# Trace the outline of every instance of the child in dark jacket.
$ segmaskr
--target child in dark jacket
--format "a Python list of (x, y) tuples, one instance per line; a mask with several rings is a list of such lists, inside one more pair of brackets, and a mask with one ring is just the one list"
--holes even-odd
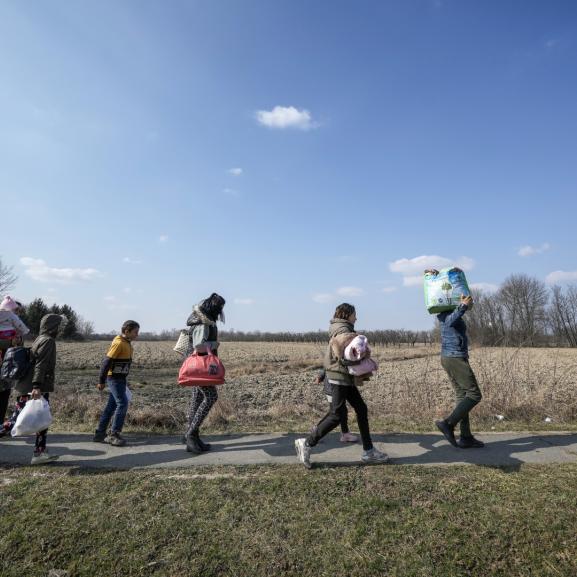
[[(16, 422), (18, 416), (25, 406), (28, 400), (44, 397), (49, 403), (49, 394), (54, 391), (56, 359), (56, 345), (55, 340), (62, 323), (67, 321), (66, 316), (55, 314), (48, 314), (41, 319), (39, 335), (35, 340), (31, 348), (32, 366), (24, 378), (16, 384), (15, 389), (18, 395), (15, 410), (8, 423), (8, 429), (12, 428)], [(51, 455), (46, 449), (47, 435), (48, 429), (36, 433), (36, 438), (34, 452), (31, 462), (32, 465), (48, 463), (57, 460), (59, 456)]]

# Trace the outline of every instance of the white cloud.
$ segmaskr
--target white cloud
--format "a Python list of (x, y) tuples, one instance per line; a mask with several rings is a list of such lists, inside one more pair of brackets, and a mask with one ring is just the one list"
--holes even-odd
[(169, 238), (168, 235), (163, 234), (159, 236), (159, 242), (163, 243), (167, 242)]
[(116, 297), (114, 296), (106, 296), (102, 299), (106, 302), (109, 303), (113, 303), (116, 301)]
[(306, 109), (300, 110), (292, 106), (288, 107), (276, 106), (271, 111), (261, 110), (257, 111), (255, 116), (259, 124), (272, 128), (277, 129), (294, 128), (306, 131), (316, 127), (318, 125), (312, 119), (310, 112)]
[(456, 266), (465, 271), (470, 270), (474, 268), (474, 260), (469, 257), (463, 256), (453, 259), (436, 255), (423, 255), (409, 259), (405, 258), (397, 260), (389, 264), (389, 269), (393, 272), (403, 275), (403, 286), (417, 286), (423, 283), (423, 270), (432, 268), (439, 269)]
[(391, 286), (387, 286), (382, 288), (381, 292), (386, 293), (392, 293), (398, 290), (397, 287)]
[(138, 264), (142, 264), (142, 262), (141, 260), (133, 259), (129, 257), (124, 257), (122, 260), (124, 263), (138, 265)]
[(225, 188), (224, 190), (223, 188), (223, 193), (230, 196), (236, 197), (240, 196), (240, 194), (238, 190), (230, 188)]
[(41, 282), (47, 282), (68, 283), (78, 281), (90, 281), (103, 276), (101, 272), (93, 268), (57, 268), (48, 266), (44, 260), (27, 257), (22, 257), (20, 260), (21, 265), (25, 267), (25, 273), (34, 280)]
[(487, 283), (481, 282), (479, 283), (474, 283), (470, 285), (469, 285), (471, 289), (479, 290), (485, 293), (494, 293), (498, 291), (499, 290), (499, 286), (491, 283)]
[(255, 303), (254, 299), (248, 298), (235, 298), (234, 301), (235, 304), (244, 305), (251, 305)]
[(340, 296), (351, 297), (360, 296), (364, 294), (364, 290), (358, 287), (347, 286), (341, 287), (337, 289), (336, 293)]
[(314, 295), (313, 294), (312, 300), (315, 302), (323, 304), (333, 302), (335, 299), (334, 295), (329, 293), (318, 293)]
[(123, 292), (126, 294), (130, 294), (132, 291), (133, 290), (129, 287), (125, 287), (124, 289), (123, 287)]
[(577, 271), (563, 271), (559, 270), (551, 273), (546, 276), (545, 282), (550, 285), (569, 283), (577, 282)]
[(538, 247), (534, 247), (529, 245), (522, 246), (518, 251), (518, 256), (525, 257), (532, 256), (536, 254), (542, 254), (550, 249), (549, 243), (545, 243)]
[(239, 176), (243, 173), (243, 169), (239, 167), (234, 167), (236, 168), (232, 168), (228, 169), (228, 173), (234, 176)]

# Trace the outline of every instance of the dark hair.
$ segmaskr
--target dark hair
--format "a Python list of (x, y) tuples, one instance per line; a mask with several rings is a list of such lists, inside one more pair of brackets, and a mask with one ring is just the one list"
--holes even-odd
[(133, 320), (128, 320), (123, 323), (121, 330), (121, 333), (124, 334), (135, 329), (140, 327), (139, 323)]
[(334, 318), (348, 320), (349, 317), (356, 312), (355, 307), (352, 305), (347, 303), (343, 303), (337, 306), (334, 314)]
[(199, 305), (199, 309), (211, 319), (211, 320), (216, 321), (221, 314), (224, 306), (226, 302), (224, 298), (216, 293), (213, 293)]

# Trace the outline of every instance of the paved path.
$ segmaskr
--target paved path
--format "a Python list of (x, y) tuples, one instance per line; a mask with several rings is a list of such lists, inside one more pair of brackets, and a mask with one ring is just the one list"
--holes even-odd
[[(115, 469), (192, 467), (200, 465), (290, 464), (296, 463), (294, 440), (300, 435), (290, 434), (240, 434), (209, 436), (204, 439), (213, 443), (214, 450), (201, 455), (193, 455), (186, 452), (178, 436), (159, 436), (127, 435), (130, 444), (123, 448), (92, 442), (92, 435), (84, 433), (50, 434), (48, 440), (49, 451), (61, 456), (57, 464), (87, 468), (104, 468)], [(515, 467), (525, 463), (558, 463), (577, 462), (577, 433), (485, 433), (477, 436), (487, 444), (484, 449), (457, 449), (448, 444), (439, 433), (373, 435), (377, 447), (389, 453), (395, 465), (445, 465), (468, 464)], [(337, 434), (330, 434), (312, 451), (313, 464), (334, 465), (358, 464), (362, 448), (359, 444), (341, 444)], [(0, 439), (0, 463), (29, 464), (33, 446), (32, 437)]]

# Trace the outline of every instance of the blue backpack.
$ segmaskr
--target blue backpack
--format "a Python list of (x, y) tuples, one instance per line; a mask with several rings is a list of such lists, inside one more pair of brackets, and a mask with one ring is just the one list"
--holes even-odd
[(9, 381), (14, 380), (18, 381), (23, 379), (29, 372), (33, 365), (33, 361), (30, 347), (11, 347), (6, 350), (0, 369), (0, 379)]

